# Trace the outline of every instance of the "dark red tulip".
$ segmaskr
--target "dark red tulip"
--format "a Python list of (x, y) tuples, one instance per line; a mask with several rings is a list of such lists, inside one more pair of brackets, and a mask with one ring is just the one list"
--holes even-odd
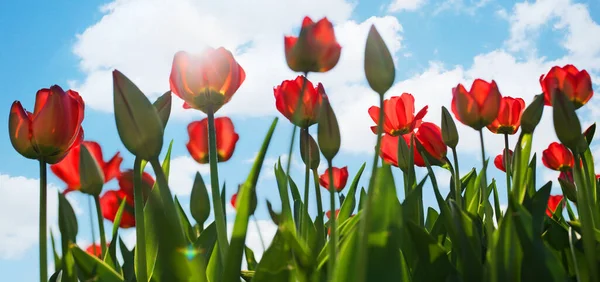
[(79, 169), (80, 163), (80, 154), (81, 146), (85, 146), (90, 153), (95, 159), (103, 173), (104, 183), (106, 183), (120, 175), (120, 166), (123, 159), (118, 152), (108, 161), (106, 163), (104, 160), (101, 146), (97, 142), (91, 141), (85, 141), (78, 145), (73, 147), (65, 158), (58, 163), (51, 165), (50, 168), (55, 175), (67, 184), (67, 189), (62, 193), (66, 193), (77, 190), (80, 190), (81, 186)]
[(15, 101), (12, 105), (9, 117), (9, 134), (12, 144), (16, 151), (27, 158), (42, 160), (50, 164), (58, 163), (68, 154), (69, 150), (83, 141), (83, 131), (81, 124), (84, 118), (84, 102), (77, 92), (70, 90), (64, 92), (61, 87), (55, 85), (48, 89), (45, 88), (37, 91), (35, 105), (33, 113), (25, 110), (19, 101)]
[[(395, 96), (388, 99), (384, 100), (384, 120), (383, 129), (384, 133), (395, 136), (410, 133), (421, 124), (422, 119), (427, 112), (428, 106), (423, 107), (415, 116), (414, 98), (412, 94), (404, 93), (400, 96)], [(372, 119), (377, 124), (379, 124), (380, 107), (375, 106), (370, 107), (368, 112)], [(377, 134), (377, 126), (372, 126), (371, 128), (374, 133)]]
[(500, 107), (501, 95), (495, 81), (489, 83), (480, 79), (476, 79), (473, 83), (470, 91), (467, 91), (461, 83), (457, 87), (453, 88), (452, 111), (457, 119), (464, 124), (469, 126), (476, 130), (478, 130), (492, 123), (496, 119)]
[[(495, 166), (500, 170), (504, 172), (506, 172), (504, 156), (504, 153), (500, 153), (502, 154), (499, 154), (495, 157), (494, 162)], [(508, 150), (509, 157), (512, 161), (513, 152), (512, 150)]]
[(546, 213), (549, 217), (552, 217), (553, 214), (556, 210), (560, 202), (561, 203), (562, 201), (563, 208), (566, 204), (563, 200), (563, 196), (561, 195), (551, 195), (548, 200), (548, 203)]
[(192, 55), (183, 51), (177, 52), (174, 57), (170, 77), (170, 85), (171, 91), (185, 101), (184, 108), (192, 108), (197, 109), (206, 113), (210, 111), (215, 112), (228, 102), (239, 88), (245, 79), (245, 73), (243, 69), (237, 62), (230, 51), (221, 47), (217, 49), (207, 48), (199, 55)]
[(498, 115), (494, 121), (490, 124), (486, 126), (491, 132), (499, 134), (515, 134), (520, 126), (521, 115), (525, 107), (525, 103), (523, 99), (519, 98), (514, 98), (507, 96), (501, 98), (500, 105)]
[[(337, 192), (341, 192), (345, 186), (347, 182), (348, 176), (348, 170), (346, 166), (342, 168), (332, 167), (331, 169), (333, 176), (333, 187)], [(325, 188), (329, 190), (329, 169), (326, 169), (324, 173), (320, 176), (319, 181), (320, 185)]]
[[(203, 164), (209, 163), (208, 125), (208, 120), (206, 117), (204, 120), (192, 122), (188, 126), (189, 141), (186, 145), (190, 154), (198, 163)], [(230, 159), (235, 149), (236, 144), (239, 139), (239, 135), (235, 131), (234, 126), (230, 118), (226, 117), (220, 117), (215, 119), (216, 147), (217, 145), (217, 157), (219, 162), (224, 162)]]
[[(323, 103), (323, 98), (327, 97), (321, 82), (315, 88), (311, 82), (303, 76), (299, 76), (294, 80), (287, 80), (282, 82), (282, 84), (274, 88), (274, 94), (278, 111), (294, 124), (302, 128), (306, 128), (316, 123), (318, 118), (321, 107)], [(301, 90), (304, 89), (304, 93), (302, 98), (302, 102), (298, 103), (301, 96)], [(296, 110), (298, 112), (295, 117)]]
[[(102, 211), (103, 217), (113, 223), (121, 203), (125, 198), (126, 202), (119, 227), (124, 228), (135, 227), (134, 197), (133, 176), (133, 170), (129, 170), (122, 173), (121, 174), (118, 179), (120, 188), (119, 190), (110, 190), (105, 192), (100, 198), (100, 204)], [(142, 175), (142, 193), (144, 201), (145, 202), (155, 182), (151, 175), (145, 172)]]
[(552, 105), (552, 91), (559, 90), (573, 102), (576, 108), (579, 108), (588, 102), (593, 95), (593, 90), (590, 76), (586, 70), (579, 71), (575, 66), (569, 64), (562, 67), (556, 66), (552, 67), (546, 75), (541, 75), (539, 80), (543, 91), (546, 105)]
[(557, 142), (552, 142), (543, 152), (542, 157), (542, 161), (545, 166), (553, 170), (559, 171), (563, 171), (570, 170), (574, 165), (574, 159), (573, 155), (569, 149), (564, 145)]
[(339, 59), (341, 51), (341, 46), (337, 43), (332, 23), (324, 18), (315, 23), (309, 17), (305, 17), (303, 21), (299, 37), (287, 36), (284, 39), (286, 60), (291, 70), (298, 72), (325, 72), (333, 68), (337, 63)]

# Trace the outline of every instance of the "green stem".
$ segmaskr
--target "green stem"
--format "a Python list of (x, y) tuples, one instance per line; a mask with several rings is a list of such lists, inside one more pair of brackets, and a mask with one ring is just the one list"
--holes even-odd
[(509, 152), (509, 143), (508, 134), (504, 134), (505, 147), (504, 154), (504, 163), (506, 174), (507, 189), (507, 193), (510, 194), (511, 192), (511, 180), (510, 182), (512, 170), (511, 169), (511, 164), (510, 162), (511, 160)]
[(482, 205), (485, 211), (484, 201), (484, 198), (486, 193), (487, 187), (487, 179), (486, 170), (485, 161), (486, 163), (485, 152), (483, 135), (483, 131), (480, 129), (479, 131), (481, 147), (482, 167), (482, 172), (480, 198), (480, 204), (479, 208), (482, 208)]
[(328, 160), (329, 182), (330, 204), (330, 240), (329, 244), (330, 250), (328, 262), (329, 276), (329, 281), (333, 281), (333, 276), (335, 268), (335, 262), (337, 251), (337, 240), (336, 223), (337, 219), (335, 211), (335, 192), (334, 181), (332, 167), (332, 160)]
[(99, 232), (100, 237), (102, 254), (102, 258), (104, 258), (107, 253), (106, 240), (104, 225), (103, 217), (99, 199), (99, 195), (94, 195), (94, 201), (95, 199), (97, 218), (98, 218)]
[(40, 193), (39, 216), (39, 253), (40, 275), (40, 281), (44, 282), (48, 281), (47, 274), (47, 231), (47, 214), (47, 167), (45, 161), (39, 160), (40, 168)]
[[(88, 197), (88, 203), (90, 222), (91, 231), (92, 241), (92, 245), (95, 245), (96, 243), (95, 233), (94, 224), (93, 213), (92, 202), (92, 198), (90, 197)], [(96, 257), (98, 254), (96, 253), (96, 249), (94, 246), (93, 251), (93, 253)]]
[(171, 192), (169, 188), (167, 179), (165, 174), (157, 157), (156, 159), (149, 161), (156, 175), (156, 180), (158, 184), (159, 191), (165, 213), (166, 220), (167, 220), (176, 227), (173, 231), (177, 230), (180, 232), (171, 232), (174, 242), (180, 243), (185, 241), (184, 235), (185, 233), (181, 224), (173, 198)]
[(458, 206), (461, 206), (462, 198), (462, 190), (460, 176), (459, 170), (458, 157), (456, 148), (452, 148), (453, 157), (454, 161), (454, 176), (455, 196), (455, 201), (457, 202)]
[[(360, 235), (358, 254), (359, 262), (357, 266), (358, 268), (358, 275), (357, 277), (359, 282), (364, 281), (366, 277), (367, 245), (367, 221), (371, 207), (370, 201), (368, 199), (363, 211), (360, 222)], [(373, 164), (368, 187), (368, 191), (370, 192), (376, 177), (377, 168), (383, 130), (384, 116), (384, 108), (383, 106), (384, 98), (383, 94), (379, 94), (379, 108), (380, 106), (379, 117), (377, 127), (377, 140), (373, 160)]]
[[(305, 177), (304, 198), (304, 209), (307, 213), (301, 213), (301, 217), (304, 217), (305, 214), (308, 214), (309, 208), (309, 195), (310, 173), (310, 156), (309, 139), (308, 128), (303, 128), (308, 132), (305, 136), (304, 140), (300, 140), (306, 143), (306, 147), (304, 159), (306, 160), (305, 169)], [(307, 230), (303, 233), (307, 233), (302, 235), (305, 239), (308, 235), (308, 228), (301, 228)], [(304, 222), (304, 220), (301, 220), (301, 226)]]
[(136, 252), (137, 268), (137, 280), (144, 282), (148, 281), (147, 272), (146, 249), (145, 227), (143, 195), (141, 163), (143, 161), (139, 158), (136, 158), (134, 164), (134, 207), (135, 211), (136, 233), (136, 246), (137, 254)]
[(225, 195), (220, 195), (218, 174), (216, 134), (214, 116), (214, 112), (210, 108), (208, 112), (208, 125), (209, 157), (211, 180), (211, 191), (215, 216), (215, 220), (217, 229), (217, 237), (219, 248), (221, 252), (221, 257), (223, 265), (225, 265), (225, 261), (228, 248), (227, 233), (224, 211), (221, 199)]
[(317, 201), (318, 216), (322, 218), (323, 216), (323, 207), (320, 188), (319, 182), (319, 178), (318, 174), (317, 169), (313, 169), (313, 179)]

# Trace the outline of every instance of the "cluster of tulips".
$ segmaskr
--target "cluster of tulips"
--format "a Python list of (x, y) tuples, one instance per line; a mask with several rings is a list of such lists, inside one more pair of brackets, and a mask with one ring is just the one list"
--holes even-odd
[[(357, 187), (366, 164), (361, 167), (343, 195), (349, 176), (348, 167), (335, 167), (332, 163), (340, 148), (340, 129), (323, 84), (314, 84), (307, 78), (310, 72), (327, 72), (336, 66), (342, 49), (336, 41), (333, 26), (326, 18), (314, 22), (306, 16), (298, 37), (284, 37), (287, 66), (302, 75), (274, 87), (275, 107), (294, 125), (286, 167), (279, 161), (274, 167), (281, 204), (280, 213), (267, 201), (268, 212), (279, 229), (259, 262), (245, 243), (249, 219), (257, 207), (256, 182), (278, 119), (274, 119), (247, 179), (229, 201), (237, 210), (230, 241), (227, 232), (224, 207), (225, 187), (219, 182), (218, 163), (230, 160), (239, 138), (229, 117), (215, 117), (215, 113), (230, 100), (245, 80), (245, 72), (228, 50), (207, 48), (200, 56), (178, 51), (174, 57), (170, 78), (170, 90), (151, 103), (136, 85), (116, 69), (113, 73), (115, 122), (122, 142), (135, 159), (132, 169), (122, 170), (120, 152), (105, 162), (100, 144), (83, 139), (84, 102), (77, 92), (56, 86), (38, 91), (33, 112), (25, 111), (18, 101), (12, 104), (9, 120), (9, 134), (15, 150), (25, 157), (40, 161), (40, 281), (48, 281), (46, 245), (46, 166), (68, 186), (59, 197), (59, 221), (62, 255), (58, 255), (52, 238), (56, 270), (50, 281), (287, 281), (532, 281), (600, 281), (598, 249), (600, 240), (600, 207), (597, 197), (597, 179), (589, 146), (595, 131), (595, 124), (583, 132), (576, 112), (594, 96), (589, 74), (571, 65), (553, 67), (540, 78), (541, 91), (527, 107), (524, 100), (502, 95), (496, 82), (476, 79), (468, 91), (461, 83), (452, 89), (451, 113), (443, 106), (441, 125), (426, 120), (427, 106), (416, 112), (412, 93), (383, 99), (396, 77), (393, 58), (375, 27), (370, 28), (365, 49), (364, 69), (369, 86), (379, 95), (379, 104), (368, 108), (377, 140), (367, 189)], [(157, 159), (163, 148), (164, 130), (170, 115), (172, 93), (184, 100), (184, 108), (202, 111), (207, 117), (189, 124), (187, 150), (197, 163), (210, 165), (210, 194), (198, 173), (191, 191), (190, 212), (196, 223), (192, 224), (167, 183), (172, 142), (162, 163)], [(564, 195), (550, 195), (551, 182), (536, 188), (536, 157), (531, 155), (532, 136), (546, 106), (551, 106), (558, 140), (543, 151), (542, 162), (546, 167), (560, 172), (558, 179)], [(70, 205), (63, 194), (74, 190), (91, 195), (96, 203), (101, 245), (92, 245), (83, 250), (76, 245), (77, 222)], [(483, 167), (460, 176), (457, 149), (459, 139), (454, 118), (480, 133)], [(505, 172), (508, 207), (502, 211), (495, 181), (488, 182), (483, 136), (484, 128), (505, 138), (505, 150), (493, 160), (496, 167)], [(296, 138), (305, 167), (304, 196), (288, 173)], [(431, 166), (439, 166), (452, 172), (449, 195), (442, 197)], [(129, 251), (118, 235), (118, 228), (136, 228), (136, 247)], [(431, 186), (440, 209), (424, 208), (422, 190)], [(402, 174), (405, 199), (398, 199), (391, 166), (397, 167)], [(317, 205), (317, 216), (308, 214), (311, 173)], [(114, 223), (111, 239), (107, 244), (103, 218)], [(324, 209), (319, 185), (329, 191), (330, 206)], [(120, 189), (103, 191), (104, 184), (117, 178)], [(417, 181), (414, 166), (428, 169), (424, 179)], [(514, 148), (507, 139), (522, 128)], [(326, 158), (327, 168), (319, 175), (320, 157)], [(148, 163), (152, 166), (157, 180), (143, 170)], [(215, 221), (205, 226), (211, 207)], [(317, 141), (308, 131), (317, 124)], [(244, 256), (249, 269), (240, 270)], [(566, 206), (569, 220), (562, 216)]]

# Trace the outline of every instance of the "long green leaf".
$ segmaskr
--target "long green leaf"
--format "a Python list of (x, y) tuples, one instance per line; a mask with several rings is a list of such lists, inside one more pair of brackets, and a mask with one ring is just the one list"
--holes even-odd
[(108, 265), (96, 257), (89, 254), (81, 249), (75, 245), (70, 248), (78, 268), (83, 276), (88, 279), (99, 281), (116, 282), (120, 281), (124, 281), (122, 276), (116, 272)]

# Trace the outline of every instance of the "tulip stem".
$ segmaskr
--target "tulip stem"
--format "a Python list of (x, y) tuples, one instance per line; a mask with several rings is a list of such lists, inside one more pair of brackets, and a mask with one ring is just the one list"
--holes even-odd
[(106, 244), (106, 240), (105, 233), (103, 217), (99, 199), (99, 195), (94, 195), (94, 198), (96, 207), (97, 219), (98, 217), (99, 232), (101, 245), (102, 255), (101, 257), (104, 258), (107, 252)]
[(337, 252), (337, 240), (336, 223), (337, 219), (335, 211), (335, 191), (333, 174), (332, 167), (332, 160), (328, 159), (329, 190), (330, 196), (330, 226), (329, 224), (330, 232), (330, 252), (328, 261), (329, 277), (329, 281), (333, 281), (333, 276), (335, 268), (335, 260)]
[(134, 207), (135, 211), (136, 233), (136, 248), (137, 272), (136, 274), (137, 280), (144, 282), (148, 281), (147, 274), (146, 247), (145, 228), (143, 195), (142, 188), (142, 174), (141, 165), (142, 159), (136, 157), (134, 164)]
[[(360, 221), (359, 247), (358, 252), (359, 263), (357, 265), (358, 281), (365, 281), (367, 256), (367, 221), (369, 217), (369, 213), (371, 208), (370, 200), (367, 199)], [(379, 106), (380, 108), (377, 126), (377, 140), (373, 160), (373, 164), (369, 182), (367, 198), (371, 193), (371, 189), (374, 183), (376, 176), (382, 136), (383, 131), (384, 109), (384, 95), (379, 93)]]
[(40, 189), (39, 222), (39, 245), (40, 277), (40, 281), (44, 282), (48, 281), (47, 274), (47, 231), (46, 224), (47, 226), (47, 167), (45, 161), (39, 160), (40, 168)]
[(504, 134), (505, 147), (504, 154), (504, 163), (506, 176), (507, 188), (507, 193), (510, 194), (511, 192), (511, 182), (510, 180), (512, 171), (511, 168), (511, 158), (509, 152), (509, 143), (508, 134)]
[(228, 247), (226, 223), (222, 201), (222, 197), (226, 195), (220, 195), (218, 174), (216, 134), (214, 112), (211, 108), (207, 111), (208, 119), (209, 159), (210, 168), (212, 197), (215, 216), (215, 220), (217, 228), (217, 236), (218, 244), (221, 254), (222, 265), (225, 265)]
[[(323, 223), (323, 219), (324, 213), (321, 194), (318, 174), (317, 169), (312, 169), (313, 175), (313, 182), (314, 182), (316, 198), (317, 202), (318, 218), (322, 219), (320, 223)], [(320, 233), (322, 234), (318, 234), (320, 240), (321, 239), (325, 238), (325, 233)], [(318, 231), (323, 229), (324, 228), (319, 228)], [(317, 222), (317, 220), (314, 221)]]
[[(308, 128), (304, 128), (307, 132), (304, 139), (300, 141), (306, 143), (306, 147), (304, 158), (306, 160), (305, 167), (305, 174), (304, 205), (304, 209), (306, 212), (301, 214), (301, 217), (304, 217), (305, 214), (308, 215), (309, 205), (309, 195), (310, 173), (310, 165), (311, 161), (310, 156), (309, 139)], [(302, 228), (306, 230), (302, 235), (305, 239), (308, 235), (308, 228)], [(302, 220), (301, 225), (306, 221)]]
[(454, 172), (455, 200), (459, 206), (461, 206), (462, 198), (462, 187), (460, 178), (459, 169), (458, 156), (456, 148), (452, 148), (453, 157), (454, 161)]
[(93, 253), (96, 257), (98, 255), (95, 247), (96, 241), (95, 234), (94, 221), (93, 217), (92, 198), (90, 197), (88, 197), (88, 201), (89, 215), (91, 231), (92, 241), (93, 248)]
[(485, 210), (484, 198), (487, 193), (486, 191), (487, 189), (486, 160), (484, 142), (483, 135), (483, 131), (480, 129), (479, 131), (481, 147), (482, 166), (481, 177), (482, 175), (481, 181), (480, 200), (478, 210), (482, 208)]

